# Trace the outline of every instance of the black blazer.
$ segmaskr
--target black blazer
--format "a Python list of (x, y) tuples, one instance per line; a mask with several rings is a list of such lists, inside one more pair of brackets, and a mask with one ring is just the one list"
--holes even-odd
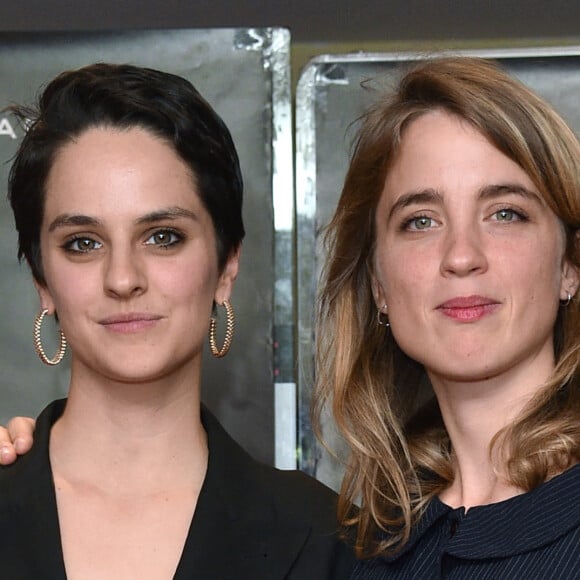
[[(202, 420), (208, 435), (209, 455), (208, 469), (182, 555), (174, 579), (241, 580), (317, 580), (349, 578), (354, 561), (353, 553), (336, 537), (335, 494), (323, 485), (299, 472), (280, 471), (255, 461), (227, 434), (213, 415), (203, 408)], [(50, 404), (38, 419), (34, 448), (13, 465), (0, 468), (0, 578), (10, 580), (66, 580), (54, 489), (48, 451), (50, 428), (64, 410), (65, 399)]]

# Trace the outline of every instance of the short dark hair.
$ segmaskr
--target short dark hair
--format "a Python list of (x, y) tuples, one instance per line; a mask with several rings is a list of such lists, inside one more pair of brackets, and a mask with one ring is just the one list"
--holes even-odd
[(7, 109), (18, 117), (28, 128), (14, 159), (9, 176), (8, 195), (14, 213), (19, 239), (18, 257), (27, 259), (36, 281), (45, 284), (40, 247), (40, 233), (44, 210), (47, 178), (60, 148), (90, 128), (105, 127), (124, 129), (140, 127), (165, 140), (190, 168), (203, 204), (210, 215), (216, 232), (218, 264), (221, 271), (231, 252), (237, 249), (244, 236), (242, 213), (243, 184), (238, 157), (230, 132), (224, 122), (188, 80), (173, 74), (126, 64), (97, 63), (82, 68), (61, 73), (48, 84), (40, 96), (36, 108), (14, 106)]

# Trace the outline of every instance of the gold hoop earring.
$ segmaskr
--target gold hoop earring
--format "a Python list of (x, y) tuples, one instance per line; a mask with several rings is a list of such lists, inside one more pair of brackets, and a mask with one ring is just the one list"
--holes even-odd
[(235, 317), (233, 308), (228, 300), (224, 300), (223, 305), (226, 311), (226, 326), (224, 342), (219, 350), (217, 346), (216, 331), (217, 322), (215, 318), (211, 316), (209, 328), (209, 342), (212, 355), (218, 358), (224, 357), (228, 352), (232, 343), (234, 333)]
[(60, 343), (58, 351), (52, 359), (48, 358), (42, 345), (41, 338), (41, 328), (45, 317), (48, 313), (48, 309), (43, 309), (36, 317), (34, 323), (34, 330), (33, 334), (35, 350), (43, 363), (52, 366), (58, 365), (63, 359), (66, 351), (67, 341), (65, 336), (61, 329), (59, 329), (60, 339)]
[(377, 310), (377, 321), (380, 326), (390, 327), (390, 323), (388, 317), (388, 308), (386, 302), (382, 307)]

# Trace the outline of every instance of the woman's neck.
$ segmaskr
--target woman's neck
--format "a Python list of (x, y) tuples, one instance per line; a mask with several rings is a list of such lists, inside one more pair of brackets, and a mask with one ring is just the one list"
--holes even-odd
[(115, 384), (103, 382), (99, 385), (91, 384), (90, 378), (81, 382), (74, 375), (65, 412), (51, 430), (50, 453), (53, 472), (64, 481), (81, 483), (88, 482), (102, 486), (103, 491), (152, 494), (161, 490), (190, 485), (195, 481), (200, 486), (205, 476), (208, 454), (206, 434), (201, 423), (199, 381), (179, 380), (170, 385), (157, 382), (145, 384)]
[(548, 363), (531, 374), (528, 369), (515, 369), (496, 377), (469, 383), (461, 383), (436, 377), (431, 379), (451, 442), (455, 476), (453, 483), (439, 495), (443, 502), (454, 507), (462, 506), (469, 507), (499, 502), (524, 492), (509, 482), (501, 440), (493, 441), (499, 432), (513, 423), (553, 370), (553, 364)]

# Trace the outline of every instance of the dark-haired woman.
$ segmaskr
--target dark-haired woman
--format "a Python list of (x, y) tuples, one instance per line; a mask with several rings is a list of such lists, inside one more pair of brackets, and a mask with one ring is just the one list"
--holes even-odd
[[(242, 237), (242, 184), (236, 152), (227, 127), (188, 81), (166, 73), (125, 65), (100, 64), (61, 74), (44, 89), (37, 111), (12, 110), (31, 121), (10, 172), (9, 195), (19, 236), (19, 255), (29, 263), (41, 303), (34, 336), (39, 357), (48, 364), (57, 364), (70, 346), (71, 371), (68, 400), (53, 402), (38, 419), (33, 450), (14, 465), (0, 470), (0, 577), (14, 579), (240, 579), (311, 579), (348, 577), (351, 556), (336, 537), (333, 493), (300, 473), (283, 473), (253, 461), (200, 404), (200, 365), (208, 328), (212, 353), (223, 357), (232, 338), (228, 326), (225, 345), (218, 344), (210, 321), (213, 308), (225, 308), (229, 326), (234, 320), (229, 300), (237, 272)], [(61, 347), (54, 357), (43, 349), (40, 330), (46, 316), (57, 316), (61, 332)]]

